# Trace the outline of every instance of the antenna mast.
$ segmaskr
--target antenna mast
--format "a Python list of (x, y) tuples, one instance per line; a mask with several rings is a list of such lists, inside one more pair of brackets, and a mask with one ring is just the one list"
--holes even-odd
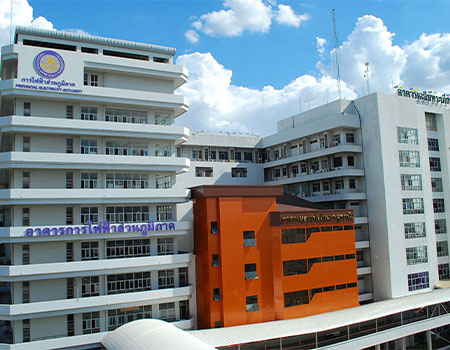
[(335, 8), (333, 8), (332, 11), (333, 24), (334, 36), (334, 63), (337, 75), (338, 94), (339, 98), (340, 99), (341, 99), (340, 78), (340, 74), (339, 53), (339, 41), (337, 32), (336, 27)]
[(12, 42), (12, 31), (13, 17), (12, 19), (13, 15), (13, 0), (11, 0), (11, 1), (10, 5), (11, 4), (10, 21), (10, 45)]

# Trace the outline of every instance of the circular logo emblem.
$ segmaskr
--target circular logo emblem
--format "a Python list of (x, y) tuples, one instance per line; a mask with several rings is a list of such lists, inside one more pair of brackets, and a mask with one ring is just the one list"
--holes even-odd
[(47, 50), (40, 53), (35, 57), (34, 62), (34, 67), (39, 74), (44, 77), (52, 79), (57, 77), (63, 73), (65, 67), (65, 63), (61, 55), (51, 50)]

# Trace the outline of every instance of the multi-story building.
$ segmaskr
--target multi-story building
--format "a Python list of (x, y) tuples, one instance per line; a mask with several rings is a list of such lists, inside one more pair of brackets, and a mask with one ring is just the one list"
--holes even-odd
[(187, 80), (187, 70), (173, 63), (174, 48), (61, 32), (17, 27), (14, 43), (2, 48), (0, 172), (0, 260), (1, 299), (0, 312), (1, 343), (12, 344), (30, 342), (30, 348), (70, 347), (98, 343), (103, 334), (127, 322), (141, 318), (158, 318), (176, 323), (180, 328), (192, 328), (194, 324), (190, 310), (195, 310), (192, 265), (194, 256), (180, 245), (183, 236), (190, 236), (192, 222), (176, 220), (176, 204), (187, 201), (188, 189), (174, 187), (177, 175), (189, 169), (189, 159), (176, 157), (176, 145), (187, 140), (189, 129), (173, 125), (174, 119), (188, 109), (187, 100), (173, 92)]

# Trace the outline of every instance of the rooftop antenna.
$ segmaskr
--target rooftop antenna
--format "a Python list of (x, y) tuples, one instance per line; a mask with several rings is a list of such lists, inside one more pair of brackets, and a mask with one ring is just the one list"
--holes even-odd
[(12, 20), (13, 12), (13, 0), (11, 0), (11, 4), (10, 19), (10, 44), (12, 44), (12, 28), (13, 18)]
[(367, 94), (370, 94), (370, 75), (369, 66), (369, 62), (366, 62), (365, 65), (364, 77), (366, 78)]
[(337, 75), (338, 95), (339, 99), (341, 99), (340, 78), (340, 74), (339, 53), (339, 41), (336, 26), (335, 8), (333, 8), (332, 11), (333, 24), (334, 38), (334, 63)]

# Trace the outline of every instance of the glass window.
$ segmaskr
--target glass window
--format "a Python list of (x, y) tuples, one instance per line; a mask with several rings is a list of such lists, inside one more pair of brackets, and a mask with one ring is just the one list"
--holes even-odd
[(308, 271), (308, 266), (307, 259), (298, 259), (300, 260), (295, 260), (283, 261), (283, 276), (289, 276), (293, 275), (306, 274)]
[(120, 109), (114, 108), (105, 108), (105, 121), (110, 122), (126, 123), (141, 124), (148, 124), (148, 115), (147, 111), (133, 110)]
[(321, 188), (321, 184), (319, 183), (313, 183), (312, 186), (312, 192), (320, 192)]
[(213, 177), (213, 168), (211, 167), (195, 167), (195, 176), (198, 177)]
[(180, 318), (180, 320), (185, 320), (190, 319), (190, 313), (189, 304), (189, 300), (183, 300), (179, 302)]
[(213, 300), (216, 301), (220, 300), (221, 298), (220, 294), (220, 290), (219, 288), (215, 288), (214, 290), (213, 288)]
[(22, 208), (22, 226), (30, 226), (30, 208)]
[(73, 105), (67, 105), (66, 108), (66, 118), (69, 119), (73, 119)]
[(352, 133), (346, 133), (346, 143), (354, 143), (354, 134)]
[(419, 151), (408, 151), (400, 150), (399, 153), (399, 157), (400, 167), (420, 167), (420, 155)]
[(178, 269), (179, 281), (179, 287), (184, 287), (189, 285), (189, 279), (188, 268), (186, 267), (181, 267)]
[(97, 140), (91, 139), (81, 139), (80, 144), (80, 153), (83, 154), (97, 154), (98, 152), (97, 144)]
[(408, 239), (425, 237), (426, 235), (425, 222), (417, 222), (413, 223), (406, 223), (404, 224), (405, 238)]
[(447, 233), (446, 222), (446, 220), (444, 219), (436, 219), (435, 222), (435, 233), (438, 234), (443, 234)]
[(98, 260), (99, 258), (99, 247), (98, 242), (82, 242), (81, 245), (81, 260)]
[(170, 255), (174, 254), (174, 241), (173, 237), (162, 237), (157, 239), (157, 247), (158, 255)]
[(137, 257), (150, 256), (151, 255), (150, 248), (150, 239), (131, 239), (127, 240), (114, 240), (106, 242), (106, 259), (129, 258)]
[(30, 152), (30, 137), (28, 136), (23, 136), (23, 152)]
[(67, 172), (66, 175), (66, 189), (73, 189), (73, 172)]
[(81, 120), (90, 120), (92, 121), (97, 120), (97, 115), (98, 117), (97, 111), (97, 107), (83, 106), (81, 106), (81, 110), (80, 117)]
[(438, 241), (437, 243), (436, 241), (437, 255), (438, 257), (447, 256), (449, 255), (448, 250), (448, 242), (446, 241)]
[(83, 189), (93, 189), (98, 187), (98, 182), (97, 173), (81, 173), (80, 178), (80, 187)]
[(156, 188), (159, 189), (167, 189), (172, 187), (172, 179), (170, 175), (166, 175), (162, 176), (156, 177)]
[(416, 190), (414, 191), (422, 190), (422, 180), (421, 175), (417, 174), (401, 174), (401, 182), (402, 190)]
[(113, 189), (111, 188), (126, 189), (140, 189), (149, 188), (148, 174), (144, 173), (106, 173), (106, 188)]
[(299, 291), (284, 293), (284, 303), (286, 308), (298, 305), (308, 304), (309, 303), (308, 292), (307, 290), (302, 290), (304, 291)]
[(113, 141), (109, 140), (105, 142), (105, 154), (110, 155), (114, 155), (137, 156), (148, 156), (148, 142), (142, 142), (134, 141), (136, 142), (126, 141)]
[(247, 177), (247, 168), (233, 168), (230, 170), (232, 170), (231, 175), (232, 173), (232, 177)]
[(162, 125), (167, 126), (172, 124), (172, 120), (170, 114), (164, 113), (159, 113), (155, 115), (155, 125)]
[(135, 320), (142, 319), (152, 318), (152, 305), (148, 305), (146, 306), (141, 306), (122, 308), (120, 309), (108, 310), (108, 331), (111, 331), (119, 327), (124, 324)]
[(398, 143), (411, 144), (418, 144), (418, 130), (414, 128), (401, 127), (397, 127), (398, 141)]
[(228, 157), (228, 151), (219, 151), (219, 160), (226, 160), (230, 159)]
[(302, 243), (306, 242), (305, 228), (296, 228), (294, 229), (283, 229), (281, 230), (282, 238), (282, 244), (287, 244)]
[(131, 273), (111, 275), (107, 275), (107, 295), (115, 294), (130, 293), (151, 290), (151, 272), (134, 272), (136, 273)]
[(258, 277), (257, 271), (256, 268), (256, 263), (253, 263), (249, 264), (245, 264), (245, 280), (257, 279)]
[(215, 267), (220, 266), (219, 257), (219, 255), (217, 254), (212, 254), (212, 266)]
[(157, 206), (156, 207), (156, 211), (157, 221), (163, 222), (172, 221), (172, 214), (173, 210), (172, 205), (159, 205)]
[(126, 223), (145, 222), (149, 222), (149, 206), (119, 206), (117, 207), (106, 207), (106, 221), (112, 223), (117, 223), (119, 224), (124, 222)]
[(173, 288), (175, 287), (174, 276), (174, 270), (159, 270), (158, 273), (158, 289), (162, 289)]
[(422, 289), (429, 288), (429, 273), (430, 272), (427, 271), (423, 272), (408, 274), (408, 287), (409, 291), (413, 291)]
[(30, 172), (26, 171), (28, 172), (23, 171), (25, 172), (22, 172), (22, 188), (27, 189), (31, 188), (30, 187)]
[(430, 167), (430, 171), (441, 171), (441, 167), (440, 158), (436, 157), (430, 157), (429, 159)]
[(23, 115), (26, 116), (31, 116), (31, 103), (29, 102), (24, 102), (24, 110)]
[(173, 322), (176, 320), (175, 313), (175, 304), (176, 303), (173, 302), (169, 303), (164, 303), (159, 305), (159, 318), (167, 322)]
[(219, 233), (218, 227), (218, 223), (216, 221), (212, 221), (211, 224), (211, 232), (212, 234), (216, 234)]
[(434, 114), (430, 113), (425, 113), (426, 123), (427, 130), (432, 131), (437, 131), (437, 128), (436, 117)]
[(88, 224), (89, 222), (94, 223), (98, 223), (98, 207), (82, 207), (80, 209), (81, 213), (81, 217), (80, 217), (82, 225), (83, 224)]
[(423, 198), (405, 198), (402, 200), (403, 204), (403, 214), (423, 214), (424, 212), (424, 207)]
[(354, 166), (355, 164), (354, 156), (348, 156), (347, 159), (348, 166)]
[(66, 153), (73, 153), (73, 140), (72, 138), (68, 138), (67, 140), (66, 138)]
[(243, 234), (244, 242), (244, 246), (247, 247), (252, 246), (256, 246), (255, 231), (244, 231)]
[(342, 157), (334, 157), (333, 160), (333, 166), (336, 167), (341, 167), (343, 163), (342, 162)]
[(100, 332), (100, 312), (96, 311), (98, 312), (93, 312), (83, 313), (82, 316), (82, 322), (83, 334), (88, 334)]
[(447, 263), (443, 264), (439, 264), (438, 266), (439, 280), (449, 279), (450, 278), (449, 271), (449, 264)]
[(442, 198), (434, 198), (433, 201), (433, 205), (434, 213), (441, 213), (445, 212), (445, 206), (444, 199)]
[(99, 288), (99, 277), (97, 276), (91, 276), (89, 277), (82, 277), (82, 297), (87, 297), (98, 296), (100, 295)]
[(252, 295), (254, 296), (247, 296), (246, 299), (246, 310), (247, 312), (251, 312), (258, 311), (259, 309), (258, 300), (258, 296), (256, 295)]
[(428, 261), (427, 250), (427, 246), (417, 246), (419, 247), (414, 247), (406, 248), (407, 265), (411, 265), (423, 263), (427, 263)]
[(438, 139), (432, 138), (428, 138), (428, 150), (431, 151), (439, 151), (439, 144)]

